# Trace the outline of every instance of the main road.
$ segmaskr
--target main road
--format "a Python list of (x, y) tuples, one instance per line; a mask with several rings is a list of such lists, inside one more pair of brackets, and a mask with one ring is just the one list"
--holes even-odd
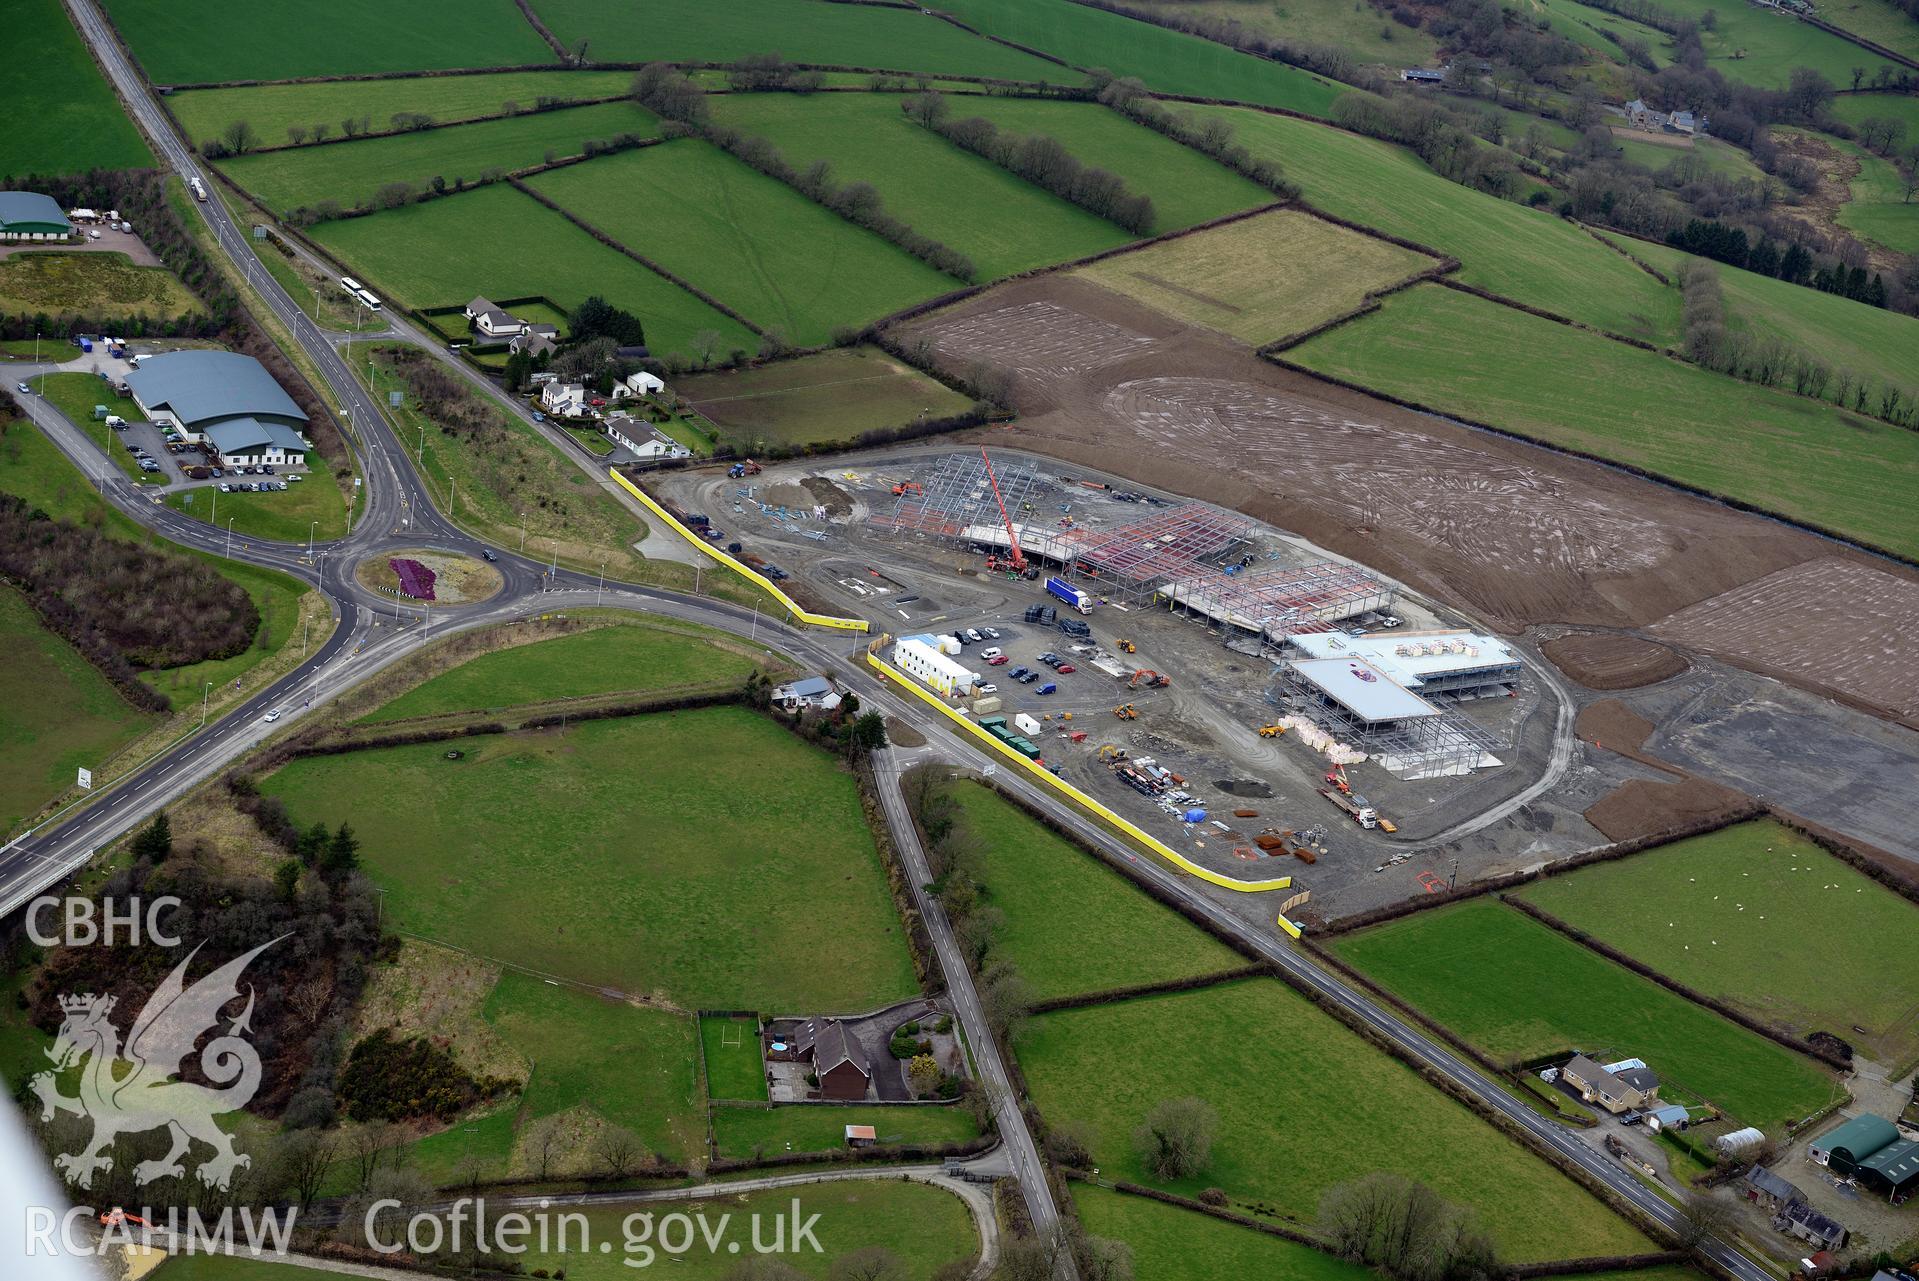
[[(346, 367), (333, 341), (259, 266), (248, 240), (220, 201), (200, 204), (220, 246), (305, 351), (348, 413), (366, 495), (362, 516), (350, 536), (304, 557), (302, 548), (256, 542), (243, 551), (247, 560), (291, 572), (325, 592), (341, 623), (322, 650), (222, 719), (158, 754), (55, 828), (14, 841), (0, 852), (0, 912), (62, 879), (90, 855), (275, 731), (261, 721), (266, 709), (287, 708), (290, 716), (337, 695), (424, 644), (424, 625), (379, 629), (370, 599), (352, 578), (352, 563), (387, 546), (422, 545), (475, 553), (481, 545), (440, 515), (380, 410)], [(1119, 866), (1172, 894), (1304, 988), (1473, 1098), (1568, 1166), (1576, 1167), (1657, 1224), (1678, 1232), (1682, 1217), (1669, 1202), (1565, 1128), (1534, 1111), (1444, 1046), (1311, 960), (1272, 930), (1255, 928), (1222, 907), (1200, 883), (1126, 844), (1114, 832), (1019, 770), (1001, 769), (997, 781)], [(495, 600), (441, 624), (438, 631), (490, 625), (532, 612), (600, 604), (681, 618), (765, 641), (808, 666), (832, 670), (871, 707), (882, 707), (938, 745), (931, 754), (966, 767), (974, 762), (941, 719), (912, 699), (896, 699), (861, 661), (863, 646), (841, 634), (804, 631), (733, 604), (653, 588), (609, 584), (602, 590), (591, 576), (547, 567), (501, 550), (494, 553), (507, 585)], [(1058, 1224), (1057, 1206), (965, 962), (939, 904), (924, 890), (930, 873), (899, 785), (900, 755), (890, 748), (875, 761), (881, 800), (983, 1079), (993, 1094), (1002, 1137), (1037, 1229), (1049, 1234)], [(92, 0), (68, 0), (69, 10), (125, 103), (175, 173), (206, 182), (194, 157), (108, 30)], [(58, 414), (37, 402), (28, 411), (118, 506), (171, 539), (218, 554), (225, 549), (223, 535), (144, 499)], [(1738, 1281), (1774, 1281), (1773, 1274), (1729, 1244), (1714, 1239), (1701, 1247), (1707, 1258)]]

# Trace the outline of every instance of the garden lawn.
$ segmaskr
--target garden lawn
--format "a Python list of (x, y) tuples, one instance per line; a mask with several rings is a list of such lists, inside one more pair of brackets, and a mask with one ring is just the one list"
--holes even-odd
[[(1715, 262), (1730, 328), (1762, 338), (1777, 338), (1837, 371), (1846, 370), (1875, 384), (1895, 383), (1906, 388), (1910, 399), (1919, 399), (1919, 319)], [(1624, 249), (1675, 277), (1688, 256), (1667, 246), (1614, 236)]]
[(1208, 157), (1096, 103), (1008, 97), (959, 100), (951, 104), (954, 117), (982, 116), (1001, 128), (1018, 134), (1051, 136), (1085, 165), (1106, 169), (1122, 178), (1130, 191), (1151, 197), (1156, 215), (1149, 234), (1159, 235), (1273, 202), (1276, 195)]
[[(942, 0), (940, 8), (985, 33), (1051, 54), (1080, 68), (1104, 67), (1120, 76), (1132, 76), (1163, 92), (1281, 107), (1325, 118), (1335, 100), (1350, 88), (1293, 67), (1240, 53), (1224, 45), (1064, 0)], [(1064, 83), (1076, 78), (1063, 71), (1052, 79)]]
[(0, 133), (0, 188), (12, 185), (6, 180), (33, 175), (54, 175), (150, 166), (152, 155), (101, 74), (59, 0), (8, 0), (2, 22), (8, 36), (6, 98), (14, 104)]
[(604, 245), (531, 197), (502, 183), (368, 217), (321, 224), (309, 233), (384, 298), (417, 308), (460, 305), (478, 293), (491, 297), (546, 296), (567, 309), (596, 294), (640, 317), (655, 353), (685, 351), (693, 334), (708, 330), (721, 334), (720, 350), (755, 346), (757, 340), (745, 329), (674, 283)]
[(1245, 958), (1148, 896), (1144, 891), (982, 784), (966, 782), (952, 788), (965, 825), (982, 846), (982, 877), (990, 904), (1005, 915), (992, 947), (993, 958), (1012, 962), (1033, 987), (1036, 997), (1051, 998), (1207, 974), (1245, 966)]
[(852, 442), (864, 432), (905, 427), (922, 417), (937, 419), (966, 413), (973, 401), (872, 346), (835, 349), (753, 368), (681, 378), (673, 390), (752, 455), (771, 443), (791, 446)]
[[(322, 470), (308, 473), (304, 481), (289, 482), (286, 491), (218, 494), (217, 488), (203, 487), (167, 494), (167, 506), (222, 529), (231, 521), (235, 539), (246, 537), (290, 543), (335, 539), (345, 535), (347, 524), (346, 500), (332, 476), (322, 463)], [(287, 479), (283, 471), (278, 479)]]
[(1583, 1051), (1603, 1062), (1632, 1055), (1646, 1059), (1666, 1081), (1748, 1123), (1772, 1131), (1811, 1114), (1834, 1098), (1836, 1083), (1813, 1061), (1719, 1017), (1490, 897), (1416, 915), (1338, 939), (1333, 950), (1383, 986), (1498, 1059), (1513, 1063), (1563, 1051)]
[(688, 139), (592, 161), (539, 175), (530, 185), (587, 222), (794, 344), (822, 344), (841, 326), (860, 325), (956, 287), (956, 281), (704, 142)]
[[(155, 321), (171, 319), (199, 309), (198, 301), (166, 268), (137, 266), (124, 254), (109, 252), (68, 252), (20, 252), (0, 261), (0, 311), (21, 313), (72, 314), (101, 319), (147, 317)], [(43, 341), (43, 352), (53, 357), (65, 340), (51, 337)]]
[(690, 686), (737, 688), (755, 668), (753, 660), (704, 640), (696, 631), (637, 622), (611, 624), (590, 630), (484, 654), (429, 679), (363, 718), (366, 722), (383, 722), (462, 711), (483, 711), (596, 694)]
[(799, 1104), (770, 1108), (715, 1107), (711, 1110), (715, 1137), (721, 1158), (751, 1159), (758, 1155), (777, 1157), (789, 1153), (836, 1153), (846, 1150), (845, 1127), (849, 1125), (873, 1125), (878, 1143), (922, 1145), (962, 1143), (978, 1137), (979, 1131), (966, 1107), (956, 1104), (938, 1105), (926, 1104), (850, 1107)]
[(555, 55), (510, 0), (471, 0), (455, 9), (435, 4), (395, 6), (383, 0), (333, 0), (322, 14), (300, 0), (202, 0), (189, 8), (168, 0), (106, 0), (105, 9), (151, 80), (162, 85), (253, 79), (280, 79), (422, 69), (514, 66), (555, 63)]
[(834, 759), (746, 708), (719, 707), (577, 724), (563, 731), (462, 739), (465, 758), (448, 762), (441, 744), (389, 748), (293, 762), (262, 783), (303, 823), (349, 821), (363, 841), (361, 860), (385, 896), (389, 926), (579, 982), (668, 999), (684, 1007), (818, 1010), (874, 1008), (917, 991), (913, 967), (853, 779)]
[(1315, 1249), (1178, 1207), (1088, 1183), (1071, 1184), (1073, 1201), (1085, 1230), (1091, 1235), (1125, 1242), (1132, 1251), (1135, 1275), (1155, 1281), (1216, 1281), (1220, 1278), (1272, 1277), (1295, 1281), (1368, 1281), (1375, 1273)]
[(533, 1066), (522, 1100), (522, 1124), (576, 1108), (590, 1108), (608, 1123), (632, 1131), (648, 1149), (681, 1164), (704, 1151), (693, 1017), (685, 1014), (616, 1001), (512, 972), (503, 974), (486, 1004), (483, 1015)]
[[(706, 1075), (706, 1091), (709, 1098), (752, 1101), (767, 1099), (768, 1091), (760, 1040), (754, 1019), (700, 1015), (699, 1025)], [(737, 1044), (727, 1044), (727, 1035), (737, 1036)]]
[[(1919, 1046), (1919, 970), (1890, 961), (1886, 948), (1919, 937), (1919, 909), (1782, 826), (1759, 820), (1669, 844), (1633, 857), (1542, 880), (1520, 892), (1524, 898), (1666, 976), (1797, 1034), (1829, 1030), (1885, 1062), (1906, 1062)], [(1853, 1025), (1871, 1028), (1869, 1048)], [(1834, 946), (1834, 940), (1857, 940), (1858, 946)]]
[[(1634, 1253), (1648, 1248), (1640, 1233), (1550, 1164), (1518, 1145), (1276, 980), (1254, 979), (1192, 992), (1047, 1014), (1033, 1019), (1016, 1049), (1034, 1100), (1050, 1125), (1079, 1125), (1103, 1177), (1160, 1186), (1190, 1196), (1216, 1185), (1238, 1202), (1261, 1202), (1309, 1223), (1325, 1190), (1383, 1168), (1420, 1179), (1448, 1200), (1471, 1206), (1511, 1261)], [(1168, 1183), (1151, 1176), (1135, 1149), (1132, 1134), (1159, 1102), (1186, 1096), (1201, 1097), (1219, 1114), (1210, 1165), (1196, 1176)]]
[(46, 629), (26, 599), (10, 586), (0, 585), (0, 637), (4, 637), (8, 658), (0, 667), (0, 833), (12, 834), (19, 823), (74, 783), (76, 767), (99, 768), (113, 753), (138, 737), (159, 718), (136, 709), (69, 644)]
[[(807, 96), (748, 94), (713, 99), (716, 119), (773, 141), (798, 168), (826, 159), (838, 181), (865, 181), (878, 189), (887, 210), (917, 230), (971, 257), (980, 281), (1079, 258), (1127, 243), (1129, 236), (1118, 227), (1028, 183), (903, 118), (897, 96), (885, 94), (822, 94)], [(958, 109), (965, 111), (985, 100), (958, 99)], [(968, 192), (967, 200), (953, 199), (955, 191)]]
[(776, 51), (793, 62), (1058, 83), (1079, 83), (1083, 77), (1051, 62), (987, 40), (926, 14), (901, 9), (835, 4), (820, 0), (732, 0), (720, 7), (698, 0), (538, 0), (538, 14), (561, 41), (571, 48), (588, 39), (594, 57), (603, 60), (697, 62), (730, 62), (743, 56)]
[(633, 74), (625, 71), (550, 71), (266, 85), (238, 88), (188, 91), (171, 95), (166, 103), (195, 144), (217, 139), (232, 121), (245, 120), (253, 126), (265, 146), (289, 142), (288, 127), (326, 124), (335, 138), (343, 135), (341, 120), (368, 117), (374, 129), (389, 129), (394, 113), (423, 112), (441, 123), (497, 114), (510, 102), (529, 109), (542, 97), (566, 101), (622, 96), (629, 91)]
[(1076, 274), (1184, 321), (1230, 334), (1255, 347), (1305, 331), (1360, 306), (1366, 295), (1435, 265), (1437, 260), (1292, 209), (1282, 209), (1105, 259), (1078, 270)]
[(1839, 411), (1829, 405), (1746, 383), (1436, 285), (1421, 285), (1385, 300), (1381, 311), (1289, 350), (1285, 357), (1307, 368), (1551, 444), (1618, 461), (1900, 554), (1919, 555), (1919, 532), (1906, 497), (1919, 482), (1919, 434)]
[(562, 157), (583, 154), (587, 141), (609, 141), (626, 133), (650, 138), (658, 133), (658, 118), (635, 103), (623, 100), (397, 135), (243, 156), (222, 162), (222, 171), (269, 208), (282, 214), (331, 199), (348, 208), (373, 204), (376, 192), (387, 182), (403, 181), (420, 191), (436, 178), (450, 185), (478, 180), (489, 169), (515, 170), (542, 163), (547, 156)]
[(1462, 260), (1459, 280), (1606, 330), (1655, 342), (1678, 341), (1679, 295), (1588, 234), (1550, 214), (1479, 193), (1443, 179), (1406, 149), (1304, 121), (1233, 108), (1193, 107), (1195, 113), (1217, 114), (1235, 124), (1237, 140), (1258, 155), (1279, 162), (1310, 203), (1328, 213), (1422, 244)]

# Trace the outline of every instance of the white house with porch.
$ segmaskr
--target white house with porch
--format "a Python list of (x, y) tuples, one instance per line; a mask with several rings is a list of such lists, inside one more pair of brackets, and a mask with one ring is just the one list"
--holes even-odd
[(648, 461), (666, 460), (690, 457), (692, 450), (667, 436), (643, 420), (625, 416), (607, 418), (606, 426), (608, 435), (618, 443), (624, 446), (638, 458)]
[(580, 417), (586, 414), (586, 390), (582, 383), (553, 381), (546, 384), (541, 390), (540, 399), (541, 406), (547, 413), (563, 417)]

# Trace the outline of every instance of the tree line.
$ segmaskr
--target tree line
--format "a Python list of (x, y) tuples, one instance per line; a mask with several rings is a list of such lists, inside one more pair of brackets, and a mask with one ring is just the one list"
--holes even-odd
[(1285, 178), (1283, 169), (1277, 162), (1255, 156), (1235, 139), (1236, 132), (1232, 124), (1220, 116), (1196, 116), (1192, 113), (1169, 109), (1152, 97), (1143, 82), (1131, 77), (1109, 80), (1100, 85), (1098, 101), (1130, 119), (1204, 154), (1284, 199), (1297, 198), (1300, 189)]
[(1029, 182), (1138, 236), (1149, 235), (1156, 216), (1151, 197), (1130, 191), (1121, 177), (1101, 167), (1085, 165), (1054, 137), (1042, 134), (1023, 135), (1001, 130), (983, 116), (951, 120), (948, 99), (938, 92), (925, 92), (903, 100), (902, 109), (908, 118), (962, 149), (979, 156)]
[[(704, 92), (688, 77), (668, 65), (654, 64), (637, 73), (633, 87), (634, 100), (685, 130), (721, 148), (759, 172), (781, 182), (844, 219), (874, 233), (945, 274), (970, 283), (977, 271), (970, 257), (919, 231), (886, 209), (878, 190), (867, 182), (839, 182), (827, 161), (819, 160), (800, 170), (768, 139), (711, 122)], [(789, 87), (792, 69), (773, 54), (736, 63), (733, 72), (753, 87)]]
[(244, 589), (196, 558), (119, 539), (96, 528), (54, 519), (15, 495), (0, 494), (0, 578), (20, 590), (46, 627), (73, 646), (134, 705), (148, 711), (168, 711), (169, 701), (138, 679), (142, 670), (169, 668), (238, 655), (264, 636), (261, 613)]

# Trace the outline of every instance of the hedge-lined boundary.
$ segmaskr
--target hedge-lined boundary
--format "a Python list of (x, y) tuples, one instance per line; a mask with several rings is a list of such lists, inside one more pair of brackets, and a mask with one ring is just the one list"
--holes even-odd
[(505, 179), (515, 188), (561, 216), (602, 244), (620, 253), (689, 293), (757, 336), (765, 337), (765, 330), (725, 304), (678, 275), (627, 246), (551, 199), (530, 187), (517, 177), (510, 176)]
[(532, 8), (527, 0), (515, 0), (516, 7), (535, 32), (552, 50), (561, 63), (569, 67), (574, 65), (574, 59), (570, 53)]
[(1676, 283), (1660, 270), (1586, 224), (1574, 221), (1574, 225), (1605, 247), (1622, 256), (1663, 285), (1671, 287)]
[(1748, 1015), (1722, 1001), (1683, 984), (1525, 899), (1501, 894), (1499, 900), (1571, 941), (1693, 1003), (1703, 1007), (1747, 1030), (1840, 1071), (1850, 1070), (1849, 1060), (1789, 1032)]
[(1381, 309), (1383, 299), (1429, 281), (1434, 281), (1460, 267), (1458, 260), (1449, 258), (1380, 289), (1366, 292), (1357, 306), (1306, 329), (1283, 337), (1258, 348), (1256, 354), (1265, 356), (1285, 350), (1371, 314)]
[[(1777, 822), (1802, 836), (1863, 874), (1919, 907), (1919, 883), (1899, 867), (1880, 862), (1864, 854), (1858, 846), (1829, 829), (1769, 805), (1767, 811)], [(1891, 859), (1896, 857), (1885, 853), (1884, 858)]]
[(1663, 844), (1720, 830), (1768, 814), (1767, 808), (1754, 800), (1727, 813), (1705, 817), (1668, 829), (1595, 848), (1543, 868), (1513, 873), (1438, 893), (1409, 898), (1350, 916), (1316, 931), (1321, 939), (1336, 937), (1432, 908), (1496, 893), (1595, 864), (1617, 860)]
[(1347, 378), (1315, 370), (1275, 352), (1262, 357), (1292, 372), (1424, 415), (1574, 459), (1585, 461), (1738, 511), (1814, 535), (1840, 545), (1911, 568), (1919, 568), (1919, 557), (1872, 544), (1858, 535), (1841, 532), (1813, 521), (1782, 514), (1743, 499), (1595, 452), (1547, 440), (1413, 400)]
[(1210, 1205), (1195, 1199), (1122, 1180), (1110, 1185), (1114, 1191), (1155, 1201), (1182, 1209), (1195, 1212), (1267, 1235), (1312, 1248), (1323, 1253), (1332, 1254), (1324, 1240), (1295, 1228), (1263, 1221), (1223, 1207)]
[(1646, 341), (1615, 333), (1571, 318), (1561, 314), (1507, 297), (1475, 285), (1452, 279), (1437, 281), (1442, 286), (1570, 328), (1589, 333), (1645, 351), (1681, 359), (1675, 352)]
[[(614, 60), (583, 65), (529, 64), (503, 64), (473, 67), (338, 73), (300, 77), (239, 79), (205, 82), (175, 82), (164, 87), (171, 93), (313, 84), (349, 83), (524, 73), (564, 73), (574, 71), (638, 71), (661, 60), (655, 59), (640, 61)], [(897, 77), (912, 83), (922, 80), (1000, 86), (1046, 86), (1064, 91), (1075, 90), (1077, 86), (1053, 86), (1044, 81), (1027, 81), (960, 73), (936, 73), (843, 64), (790, 63), (794, 69), (829, 73)], [(727, 72), (733, 70), (736, 63), (686, 60), (668, 63), (683, 70)], [(1020, 50), (1062, 66), (1058, 58), (1033, 50)], [(1017, 49), (1017, 45), (973, 31), (982, 38)], [(859, 86), (822, 86), (822, 92)]]
[(785, 1152), (758, 1159), (716, 1158), (707, 1163), (706, 1174), (711, 1175), (811, 1164), (844, 1164), (893, 1163), (970, 1157), (991, 1149), (999, 1142), (997, 1136), (984, 1135), (979, 1138), (952, 1143), (883, 1145), (857, 1149), (830, 1149), (813, 1152)]
[(1180, 978), (1092, 991), (1073, 995), (1037, 1000), (1031, 1004), (1029, 1012), (1034, 1015), (1128, 1001), (1133, 999), (1198, 990), (1242, 979), (1273, 976), (1273, 968), (1268, 964), (1256, 963), (1233, 968)]
[(876, 781), (870, 760), (864, 760), (854, 770), (859, 800), (868, 827), (872, 832), (891, 896), (902, 926), (922, 993), (929, 997), (936, 996), (947, 987), (928, 929), (914, 897), (910, 877), (891, 833), (877, 789)]
[(1439, 1038), (1451, 1048), (1466, 1057), (1484, 1072), (1501, 1079), (1509, 1079), (1513, 1071), (1512, 1065), (1498, 1062), (1465, 1037), (1389, 990), (1349, 963), (1328, 947), (1318, 933), (1311, 933), (1301, 940), (1316, 960), (1413, 1023)]
[(453, 120), (433, 120), (413, 127), (391, 128), (350, 135), (329, 135), (323, 138), (312, 138), (300, 143), (285, 143), (253, 147), (245, 151), (222, 155), (219, 159), (236, 159), (242, 156), (265, 155), (415, 134), (423, 134), (465, 126), (557, 112), (627, 100), (627, 94), (617, 94), (590, 98), (558, 100), (512, 112), (500, 111)]
[(1658, 1252), (1629, 1255), (1592, 1257), (1533, 1263), (1509, 1264), (1505, 1270), (1507, 1276), (1518, 1281), (1528, 1281), (1533, 1278), (1572, 1276), (1603, 1272), (1634, 1271), (1687, 1263), (1693, 1258), (1689, 1252), (1681, 1250), (1668, 1250)]

